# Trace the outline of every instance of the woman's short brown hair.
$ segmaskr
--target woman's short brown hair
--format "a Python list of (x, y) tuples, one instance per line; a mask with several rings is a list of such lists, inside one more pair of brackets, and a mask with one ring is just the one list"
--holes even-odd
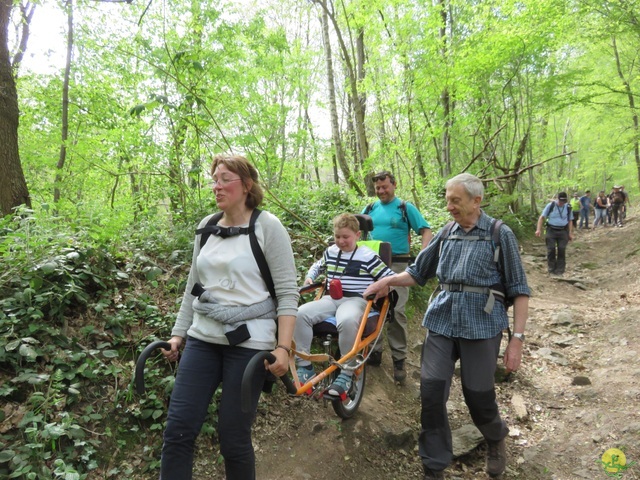
[(241, 179), (243, 184), (247, 191), (247, 197), (245, 203), (246, 207), (250, 209), (256, 208), (263, 202), (264, 194), (258, 180), (258, 171), (245, 157), (238, 155), (225, 155), (221, 154), (214, 156), (211, 168), (211, 175), (213, 175), (218, 165), (223, 164), (231, 171), (237, 174)]

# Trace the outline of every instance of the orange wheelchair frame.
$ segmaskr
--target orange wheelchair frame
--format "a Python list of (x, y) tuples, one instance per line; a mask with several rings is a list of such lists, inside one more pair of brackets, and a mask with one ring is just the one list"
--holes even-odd
[[(369, 299), (362, 317), (357, 335), (354, 344), (349, 352), (339, 352), (337, 345), (337, 328), (326, 321), (314, 326), (314, 339), (320, 339), (324, 352), (307, 354), (296, 350), (294, 346), (290, 355), (290, 369), (297, 389), (292, 394), (298, 396), (306, 395), (317, 400), (323, 399), (331, 401), (332, 407), (338, 416), (345, 419), (354, 415), (363, 397), (366, 380), (366, 362), (373, 348), (379, 339), (391, 304), (390, 295), (381, 300), (375, 310), (373, 300)], [(351, 389), (339, 397), (328, 395), (326, 390), (343, 368), (353, 372), (353, 379)], [(322, 364), (324, 369), (315, 375), (305, 383), (301, 384), (297, 375), (295, 361), (295, 355), (314, 364)], [(302, 295), (318, 289), (315, 299), (319, 299), (324, 293), (324, 283), (317, 283), (299, 289)], [(338, 352), (340, 356), (336, 359)]]
[[(281, 378), (288, 393), (294, 396), (306, 396), (319, 400), (330, 400), (337, 415), (345, 419), (353, 417), (363, 397), (366, 375), (366, 363), (373, 348), (380, 338), (383, 327), (394, 299), (397, 298), (395, 292), (391, 293), (377, 302), (374, 309), (374, 300), (368, 299), (354, 344), (349, 352), (339, 352), (337, 341), (337, 327), (325, 321), (314, 326), (314, 341), (320, 340), (324, 352), (309, 354), (296, 351), (294, 344), (289, 355), (289, 362), (293, 380), (286, 374)], [(255, 355), (246, 367), (241, 384), (241, 402), (243, 411), (249, 413), (251, 409), (251, 393), (252, 377), (258, 369), (264, 369), (264, 362), (274, 363), (276, 359), (273, 354), (265, 351)], [(136, 392), (141, 395), (145, 393), (144, 374), (146, 360), (158, 349), (170, 349), (170, 343), (163, 341), (154, 341), (143, 350), (136, 362), (134, 380)], [(339, 397), (330, 396), (325, 392), (343, 368), (353, 371), (352, 386), (348, 392)], [(322, 363), (324, 368), (304, 384), (300, 384), (296, 369), (295, 360), (296, 355), (315, 364)], [(318, 290), (314, 299), (320, 299), (325, 291), (324, 281), (300, 288), (301, 295)], [(379, 256), (390, 268), (391, 264), (391, 248), (389, 243), (379, 242)], [(358, 219), (365, 238), (374, 227), (369, 215), (357, 214)], [(269, 392), (273, 383), (269, 380), (262, 389)]]
[[(324, 353), (306, 353), (297, 351), (294, 344), (289, 355), (289, 362), (293, 380), (286, 374), (282, 378), (288, 393), (294, 396), (304, 396), (320, 400), (331, 401), (334, 410), (338, 416), (344, 419), (352, 417), (357, 410), (363, 397), (366, 377), (366, 363), (373, 348), (380, 338), (382, 330), (392, 304), (398, 294), (391, 293), (378, 301), (375, 311), (373, 299), (368, 299), (354, 344), (349, 352), (340, 352), (337, 343), (337, 327), (325, 321), (314, 326), (314, 341), (320, 340)], [(256, 370), (264, 367), (264, 361), (275, 362), (275, 356), (269, 352), (259, 352), (248, 364), (242, 379), (241, 394), (242, 410), (249, 413), (251, 405), (251, 379)], [(327, 389), (343, 368), (354, 372), (351, 389), (339, 397), (328, 395)], [(315, 364), (323, 364), (323, 369), (303, 384), (299, 380), (296, 369), (295, 360), (296, 356)], [(318, 290), (314, 299), (320, 299), (325, 292), (325, 283), (321, 282), (300, 288), (301, 295)], [(391, 245), (386, 242), (377, 242), (379, 247), (379, 256), (390, 268), (391, 264)], [(373, 224), (370, 216), (362, 214), (356, 215), (366, 240), (367, 233), (373, 229)]]

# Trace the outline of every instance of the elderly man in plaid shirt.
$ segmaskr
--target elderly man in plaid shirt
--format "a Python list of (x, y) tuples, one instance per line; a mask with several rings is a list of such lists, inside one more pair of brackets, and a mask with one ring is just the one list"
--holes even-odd
[(452, 460), (452, 440), (446, 407), (456, 360), (460, 359), (462, 390), (473, 421), (488, 442), (486, 471), (491, 476), (501, 475), (506, 467), (505, 439), (509, 430), (499, 414), (495, 391), (494, 376), (503, 330), (508, 328), (507, 304), (513, 304), (514, 312), (513, 334), (505, 351), (504, 360), (507, 371), (517, 371), (521, 362), (525, 326), (528, 316), (528, 301), (530, 293), (515, 236), (505, 224), (498, 229), (500, 254), (496, 255), (496, 242), (492, 242), (492, 225), (495, 221), (480, 209), (484, 193), (483, 183), (473, 175), (461, 174), (446, 182), (447, 208), (456, 223), (440, 230), (429, 245), (403, 273), (387, 277), (373, 284), (365, 291), (365, 295), (383, 296), (391, 286), (424, 285), (430, 278), (437, 277), (442, 290), (428, 307), (423, 322), (428, 331), (422, 350), (421, 383), (422, 410), (421, 415), (422, 430), (419, 439), (419, 452), (425, 472), (424, 480), (444, 478), (444, 470)]

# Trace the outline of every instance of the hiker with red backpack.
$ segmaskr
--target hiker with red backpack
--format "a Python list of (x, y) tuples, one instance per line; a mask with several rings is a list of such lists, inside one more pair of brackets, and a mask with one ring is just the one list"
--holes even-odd
[(573, 240), (573, 229), (571, 207), (567, 202), (568, 198), (566, 192), (560, 192), (557, 197), (557, 200), (552, 201), (545, 206), (538, 220), (535, 235), (541, 237), (543, 225), (546, 219), (546, 231), (545, 238), (547, 249), (547, 255), (548, 273), (552, 275), (563, 275), (566, 267), (566, 248), (570, 240)]

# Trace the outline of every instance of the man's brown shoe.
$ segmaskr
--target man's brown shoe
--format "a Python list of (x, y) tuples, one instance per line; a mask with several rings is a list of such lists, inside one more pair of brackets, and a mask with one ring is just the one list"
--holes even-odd
[(424, 470), (424, 475), (423, 480), (444, 480), (444, 474), (442, 470), (438, 471), (434, 471), (429, 469), (425, 467)]
[(486, 463), (486, 472), (489, 476), (494, 477), (500, 476), (505, 471), (506, 465), (506, 449), (505, 440), (503, 439), (497, 442), (487, 441), (488, 449)]
[(406, 362), (403, 360), (398, 360), (393, 362), (394, 366), (393, 376), (396, 383), (404, 384), (407, 375), (404, 367)]

